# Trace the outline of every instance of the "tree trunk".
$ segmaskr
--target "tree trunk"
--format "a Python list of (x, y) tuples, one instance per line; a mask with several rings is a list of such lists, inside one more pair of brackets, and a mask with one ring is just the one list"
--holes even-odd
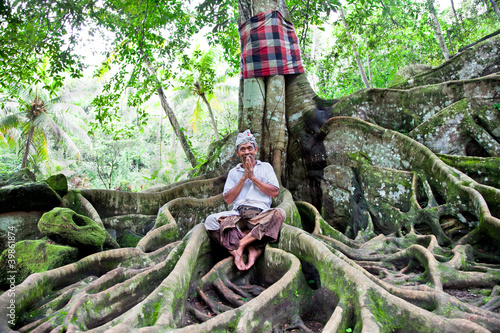
[(175, 114), (169, 105), (163, 88), (156, 75), (156, 71), (148, 60), (146, 60), (146, 65), (149, 72), (151, 76), (157, 84), (157, 91), (163, 108), (166, 114), (167, 115), (176, 135), (179, 139), (182, 147), (192, 167), (196, 167), (198, 163), (194, 155), (184, 134), (180, 129), (180, 126), (175, 115)]
[(159, 126), (159, 165), (161, 165), (162, 161), (162, 150), (163, 138), (163, 134), (162, 117), (160, 113), (159, 121), (160, 119)]
[(371, 66), (370, 62), (371, 60), (369, 55), (368, 54), (367, 61), (368, 75), (370, 86), (373, 87), (372, 74), (371, 70)]
[(500, 19), (500, 10), (497, 4), (494, 0), (490, 0), (490, 1), (495, 12), (499, 17)]
[(26, 167), (29, 154), (30, 145), (33, 138), (35, 127), (34, 122), (33, 124), (34, 119), (34, 115), (31, 115), (31, 118), (29, 122), (30, 128), (26, 144), (25, 151), (23, 155), (22, 163), (21, 168), (25, 168)]
[(201, 96), (208, 109), (212, 124), (215, 134), (216, 140), (219, 140), (219, 134), (216, 121), (211, 107), (204, 93), (202, 93)]
[[(283, 76), (279, 75), (266, 78), (255, 78), (243, 80), (240, 86), (240, 97), (239, 122), (238, 127), (240, 132), (248, 128), (252, 131), (256, 137), (259, 149), (259, 158), (264, 161), (271, 162), (281, 183), (281, 171), (285, 162), (284, 159), (287, 143), (286, 127), (285, 104), (285, 80)], [(291, 20), (286, 2), (282, 0), (238, 0), (239, 12), (240, 13), (238, 23), (243, 23), (256, 14), (272, 10), (276, 10), (280, 12), (286, 20)]]
[(454, 16), (457, 23), (457, 25), (461, 23), (461, 22), (458, 16), (457, 15), (454, 4), (454, 0), (449, 0), (451, 1), (451, 5), (453, 13)]
[(436, 11), (434, 5), (434, 0), (428, 0), (427, 5), (428, 3), (428, 8), (433, 25), (435, 33), (435, 36), (438, 42), (442, 52), (445, 58), (445, 60), (449, 60), (450, 58), (450, 54), (446, 45), (445, 41), (439, 22)]
[(339, 10), (342, 22), (344, 26), (347, 35), (353, 46), (353, 53), (362, 79), (365, 86), (365, 88), (371, 88), (371, 86), (363, 66), (360, 58), (359, 54), (356, 49), (356, 44), (353, 39), (351, 33), (350, 35), (349, 27), (345, 19), (345, 15), (342, 6), (339, 6)]
[(455, 55), (454, 50), (453, 43), (452, 43), (450, 30), (447, 30), (447, 35), (449, 42), (452, 56), (454, 56)]

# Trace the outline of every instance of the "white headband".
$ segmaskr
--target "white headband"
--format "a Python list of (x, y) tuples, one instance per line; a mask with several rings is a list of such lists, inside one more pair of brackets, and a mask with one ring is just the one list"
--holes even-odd
[(236, 141), (236, 148), (240, 147), (238, 146), (240, 145), (249, 142), (256, 146), (256, 140), (254, 136), (250, 131), (249, 129), (248, 129), (243, 132), (238, 134)]

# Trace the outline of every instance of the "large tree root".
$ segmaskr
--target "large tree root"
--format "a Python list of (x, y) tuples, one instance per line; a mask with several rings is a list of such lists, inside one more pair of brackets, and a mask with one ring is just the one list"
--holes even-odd
[[(487, 203), (479, 191), (470, 185), (477, 183), (472, 179), (449, 167), (427, 148), (408, 137), (396, 132), (381, 128), (354, 118), (339, 117), (330, 119), (322, 129), (326, 136), (325, 146), (327, 151), (327, 159), (328, 163), (341, 162), (360, 169), (364, 166), (371, 164), (389, 169), (403, 170), (414, 170), (425, 175), (425, 180), (431, 189), (432, 195), (427, 203), (429, 211), (426, 215), (436, 212), (440, 216), (452, 214), (459, 219), (463, 219), (464, 214), (471, 215), (478, 223), (479, 230), (490, 237), (498, 240), (500, 221), (497, 217), (492, 216)], [(403, 221), (396, 219), (397, 223), (395, 231), (401, 231), (405, 225)], [(414, 207), (421, 209), (418, 200), (412, 199)], [(439, 207), (428, 206), (434, 198)], [(441, 237), (438, 227), (436, 237)], [(405, 227), (411, 230), (412, 224)], [(383, 218), (393, 215), (389, 213)], [(416, 188), (411, 191), (416, 192)]]
[[(449, 167), (427, 149), (406, 136), (374, 126), (353, 118), (341, 118), (329, 121), (323, 131), (327, 139), (325, 159), (352, 167), (359, 180), (359, 193), (369, 200), (359, 217), (365, 218), (353, 240), (328, 224), (314, 207), (305, 201), (295, 204), (290, 193), (283, 189), (273, 204), (286, 210), (287, 220), (275, 249), (268, 247), (250, 272), (238, 272), (230, 257), (216, 263), (222, 255), (212, 245), (201, 223), (210, 212), (227, 209), (221, 195), (210, 197), (208, 187), (216, 188), (217, 179), (188, 182), (168, 194), (150, 193), (144, 196), (121, 193), (110, 209), (93, 205), (99, 191), (89, 195), (85, 210), (97, 216), (114, 216), (121, 202), (135, 202), (135, 206), (120, 209), (120, 214), (149, 213), (156, 204), (158, 214), (153, 228), (135, 248), (112, 250), (89, 256), (74, 264), (31, 276), (16, 289), (17, 313), (21, 314), (15, 328), (23, 332), (78, 331), (103, 332), (155, 332), (168, 330), (186, 332), (236, 331), (243, 332), (285, 331), (293, 328), (306, 332), (314, 327), (328, 331), (380, 332), (385, 331), (414, 332), (478, 332), (497, 331), (500, 326), (499, 304), (500, 260), (480, 247), (472, 247), (490, 227), (495, 228), (499, 220), (488, 210), (488, 202), (481, 195), (489, 190), (479, 187), (472, 179)], [(460, 217), (478, 221), (477, 233), (461, 228)], [(482, 296), (469, 300), (458, 297), (460, 289), (473, 288)], [(395, 196), (395, 183), (408, 183), (409, 190)], [(5, 294), (0, 297), (0, 311), (4, 311), (11, 300)], [(10, 332), (3, 312), (0, 318), (0, 330)], [(391, 198), (376, 195), (383, 183)], [(208, 190), (197, 191), (189, 187), (202, 185)], [(176, 197), (184, 192), (198, 197)], [(469, 232), (465, 237), (452, 235), (464, 231)], [(111, 193), (103, 193), (111, 201)]]
[[(431, 312), (404, 301), (400, 298), (396, 297), (377, 285), (368, 277), (369, 273), (359, 269), (355, 263), (342, 256), (336, 255), (323, 245), (303, 231), (298, 231), (290, 227), (285, 227), (282, 231), (282, 236), (279, 247), (294, 254), (303, 260), (307, 260), (317, 267), (321, 278), (321, 285), (334, 291), (340, 298), (340, 305), (349, 304), (355, 314), (355, 318), (349, 325), (355, 326), (367, 332), (376, 332), (381, 330), (380, 324), (385, 329), (398, 329), (402, 331), (418, 331), (439, 332), (453, 328), (461, 332), (482, 330), (481, 325), (494, 332), (500, 323), (500, 315), (477, 310), (469, 319), (474, 321), (481, 326), (460, 318), (465, 318), (465, 311), (459, 308), (455, 311), (446, 311), (447, 307), (457, 307), (460, 303), (456, 301), (450, 302), (450, 297), (445, 296), (438, 290), (422, 292), (422, 296), (426, 295), (438, 303)], [(335, 331), (341, 329), (342, 321), (336, 319)], [(299, 240), (293, 242), (288, 239), (293, 237)], [(416, 294), (420, 293), (414, 289), (411, 293)], [(344, 307), (339, 312), (346, 311)], [(335, 309), (333, 317), (338, 318), (335, 313)], [(468, 309), (473, 307), (461, 306)], [(435, 297), (436, 292), (439, 297)], [(449, 319), (442, 316), (446, 315)]]

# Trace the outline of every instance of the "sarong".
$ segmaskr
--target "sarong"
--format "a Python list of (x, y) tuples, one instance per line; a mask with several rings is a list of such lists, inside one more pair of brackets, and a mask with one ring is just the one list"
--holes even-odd
[[(239, 240), (246, 236), (245, 228), (240, 227), (244, 225), (248, 226), (249, 231), (257, 240), (250, 244), (255, 248), (263, 248), (267, 243), (277, 241), (286, 214), (280, 209), (271, 209), (265, 211), (258, 215), (250, 219), (244, 219), (237, 215), (223, 217), (219, 218), (220, 228), (217, 236), (219, 237), (218, 242), (223, 246), (229, 250), (236, 250), (239, 246)], [(236, 228), (237, 224), (240, 228)]]
[(285, 20), (280, 12), (276, 11), (270, 11), (257, 14), (239, 26), (239, 30), (241, 50), (241, 72), (243, 79), (275, 75), (298, 74), (305, 72), (301, 60), (300, 51), (297, 37), (292, 23)]

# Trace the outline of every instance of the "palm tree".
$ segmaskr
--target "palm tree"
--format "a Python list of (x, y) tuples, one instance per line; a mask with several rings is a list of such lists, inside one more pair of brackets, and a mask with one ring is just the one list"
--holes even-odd
[(5, 142), (13, 146), (13, 141), (17, 141), (16, 145), (18, 153), (22, 155), (21, 168), (30, 166), (36, 168), (41, 161), (49, 161), (53, 148), (61, 142), (66, 152), (72, 154), (80, 159), (80, 152), (74, 141), (69, 137), (68, 132), (90, 145), (90, 140), (85, 129), (85, 123), (81, 118), (86, 116), (82, 108), (69, 102), (83, 92), (74, 92), (50, 98), (49, 94), (38, 84), (28, 89), (17, 90), (18, 101), (12, 101), (4, 102), (0, 114), (0, 137)]
[(184, 75), (179, 78), (180, 86), (174, 90), (181, 90), (177, 97), (181, 98), (187, 94), (190, 94), (198, 97), (196, 103), (191, 122), (196, 129), (196, 124), (200, 121), (202, 112), (200, 101), (203, 101), (208, 110), (215, 136), (218, 141), (219, 133), (216, 120), (212, 108), (213, 105), (215, 109), (221, 109), (214, 92), (215, 85), (225, 78), (216, 76), (216, 67), (214, 51), (211, 49), (204, 53), (200, 50), (196, 48), (191, 58), (184, 57), (182, 67)]

